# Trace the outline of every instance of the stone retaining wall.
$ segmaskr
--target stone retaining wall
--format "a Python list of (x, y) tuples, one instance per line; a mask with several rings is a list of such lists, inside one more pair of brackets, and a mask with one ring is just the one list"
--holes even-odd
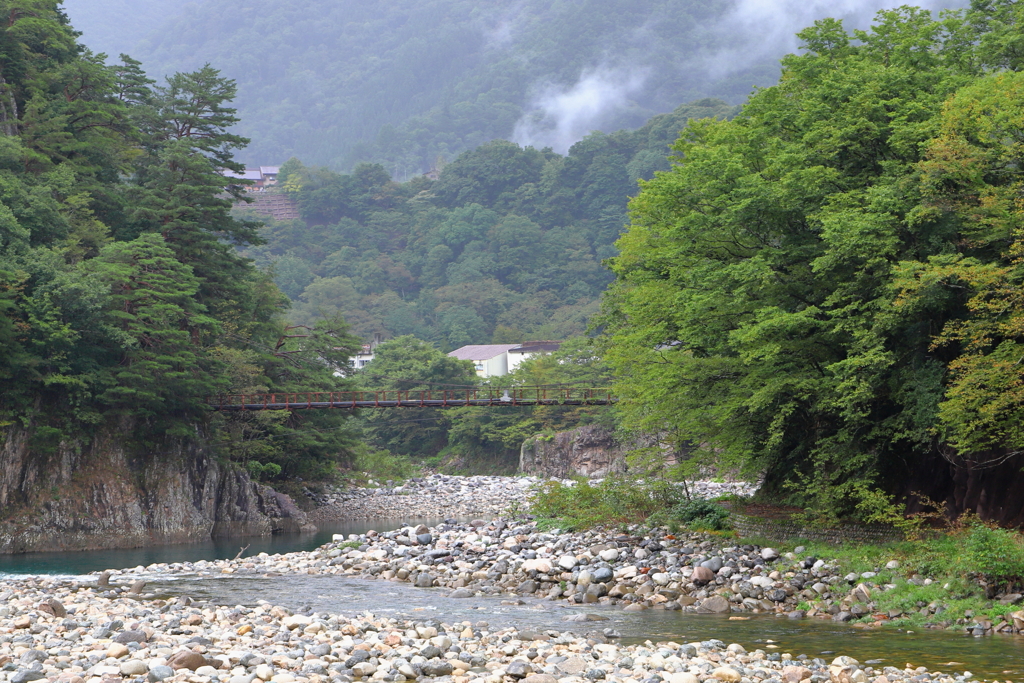
[(759, 537), (778, 542), (795, 539), (801, 539), (838, 545), (845, 542), (866, 543), (881, 543), (896, 542), (904, 539), (904, 534), (898, 530), (891, 527), (846, 525), (833, 528), (820, 528), (808, 527), (793, 521), (769, 519), (749, 516), (730, 512), (730, 522), (739, 537)]

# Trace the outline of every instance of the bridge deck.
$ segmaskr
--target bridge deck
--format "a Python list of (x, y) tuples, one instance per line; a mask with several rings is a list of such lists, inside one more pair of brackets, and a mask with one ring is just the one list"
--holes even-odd
[(513, 389), (483, 389), (459, 391), (404, 391), (352, 392), (314, 392), (228, 395), (209, 398), (207, 402), (212, 409), (221, 411), (276, 410), (290, 410), (336, 408), (344, 409), (367, 408), (413, 408), (504, 407), (547, 405), (590, 406), (614, 404), (617, 400), (608, 389), (581, 389), (554, 387), (521, 387)]

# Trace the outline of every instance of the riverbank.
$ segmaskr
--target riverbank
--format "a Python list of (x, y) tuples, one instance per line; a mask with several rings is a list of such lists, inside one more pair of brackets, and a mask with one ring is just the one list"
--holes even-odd
[(504, 515), (514, 510), (526, 508), (531, 491), (541, 480), (535, 477), (465, 476), (434, 474), (424, 477), (414, 477), (402, 484), (328, 489), (325, 493), (310, 496), (317, 507), (307, 515), (315, 523), (359, 519), (389, 519), (456, 518), (478, 515), (491, 517)]
[(132, 595), (126, 585), (110, 588), (45, 578), (0, 581), (0, 669), (0, 681), (20, 683), (43, 679), (57, 683), (105, 683), (128, 680), (138, 683), (346, 683), (356, 680), (393, 682), (415, 680), (443, 683), (586, 683), (603, 680), (613, 683), (698, 683), (702, 681), (749, 683), (756, 681), (882, 683), (929, 680), (939, 683), (960, 683), (971, 674), (950, 675), (921, 668), (898, 668), (841, 657), (823, 659), (777, 652), (769, 645), (762, 649), (714, 640), (688, 643), (666, 642), (627, 645), (616, 644), (615, 634), (582, 622), (576, 632), (493, 630), (486, 621), (451, 623), (382, 618), (368, 614), (358, 617), (313, 612), (297, 613), (264, 600), (253, 606), (223, 607), (195, 604), (186, 598), (161, 600)]
[[(307, 494), (317, 507), (308, 513), (308, 518), (315, 523), (357, 519), (384, 519), (463, 518), (474, 516), (490, 518), (514, 514), (527, 510), (532, 490), (546, 479), (530, 476), (468, 476), (433, 474), (425, 477), (414, 477), (402, 484), (329, 489), (321, 494)], [(728, 494), (751, 495), (756, 491), (756, 486), (745, 482), (720, 482), (701, 480), (687, 483), (690, 493), (694, 498), (710, 499)]]
[(898, 615), (877, 613), (875, 599), (879, 593), (890, 589), (891, 567), (884, 573), (845, 574), (829, 559), (780, 553), (773, 548), (739, 544), (732, 539), (703, 534), (674, 534), (634, 526), (622, 532), (601, 530), (570, 533), (538, 530), (531, 520), (479, 520), (464, 524), (453, 522), (430, 527), (418, 525), (384, 533), (370, 532), (337, 539), (314, 550), (284, 555), (261, 555), (221, 561), (154, 565), (121, 571), (125, 580), (156, 574), (225, 574), (254, 575), (295, 573), (363, 576), (368, 578), (412, 583), (415, 587), (444, 587), (452, 599), (484, 595), (515, 599), (528, 596), (586, 604), (613, 605), (629, 611), (676, 610), (708, 614), (741, 613), (783, 613), (789, 618), (826, 618), (845, 623), (871, 614), (874, 626)]

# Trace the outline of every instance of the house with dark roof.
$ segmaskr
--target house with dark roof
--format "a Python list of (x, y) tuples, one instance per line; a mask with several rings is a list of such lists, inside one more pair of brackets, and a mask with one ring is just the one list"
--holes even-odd
[(276, 184), (280, 168), (279, 166), (259, 166), (261, 167), (251, 169), (247, 168), (244, 172), (240, 173), (225, 169), (220, 172), (227, 178), (251, 181), (251, 184), (246, 186), (246, 190), (252, 192), (260, 192)]

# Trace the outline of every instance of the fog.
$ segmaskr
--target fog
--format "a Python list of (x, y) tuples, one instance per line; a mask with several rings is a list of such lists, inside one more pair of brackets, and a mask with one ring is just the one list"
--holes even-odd
[(648, 71), (640, 68), (627, 70), (602, 67), (583, 73), (577, 82), (566, 88), (549, 84), (533, 102), (529, 112), (518, 121), (512, 135), (512, 141), (540, 148), (549, 147), (564, 155), (571, 145), (594, 130), (602, 127), (602, 123), (630, 105), (630, 95), (642, 90)]
[[(562, 153), (591, 132), (633, 128), (684, 103), (713, 96), (738, 105), (754, 90), (778, 79), (778, 58), (799, 48), (795, 33), (827, 15), (843, 19), (848, 27), (867, 28), (878, 9), (898, 5), (892, 0), (734, 0), (723, 8), (700, 0), (575, 0), (569, 3), (529, 0), (486, 3), (462, 0), (301, 0), (281, 4), (272, 0), (66, 0), (64, 7), (86, 46), (115, 58), (123, 51), (140, 60), (153, 78), (209, 63), (237, 82), (238, 132), (253, 141), (241, 154), (245, 163), (279, 163), (292, 156), (343, 171), (362, 161), (380, 161), (390, 168), (425, 173), (439, 157), (448, 158), (499, 137)], [(919, 0), (930, 9), (956, 5), (955, 0)]]
[[(675, 67), (681, 70), (702, 72), (708, 81), (729, 77), (771, 59), (799, 51), (799, 39), (795, 34), (825, 16), (841, 19), (848, 28), (868, 28), (879, 10), (893, 7), (895, 3), (878, 0), (737, 0), (733, 8), (707, 30), (713, 35), (732, 39), (724, 42), (743, 45), (742, 49), (718, 50), (681, 60)], [(541, 148), (550, 147), (564, 154), (574, 143), (603, 126), (616, 113), (635, 105), (634, 98), (643, 97), (647, 74), (658, 65), (641, 61), (626, 67), (595, 66), (584, 70), (573, 84), (559, 86), (548, 82), (537, 82), (524, 114), (515, 125), (512, 139), (520, 144)], [(937, 0), (923, 0), (914, 4), (934, 11), (965, 5)], [(643, 29), (636, 32), (638, 42), (643, 40)], [(506, 23), (504, 31), (513, 31)]]

